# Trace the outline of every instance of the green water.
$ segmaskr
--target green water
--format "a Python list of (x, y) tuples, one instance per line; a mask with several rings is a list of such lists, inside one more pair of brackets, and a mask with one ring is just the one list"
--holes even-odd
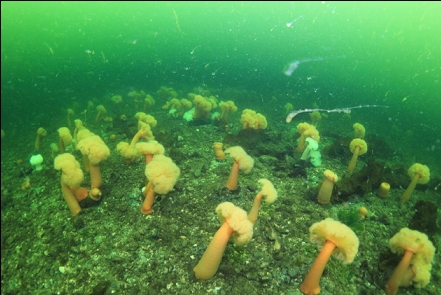
[[(232, 3), (170, 2), (161, 3), (141, 2), (2, 2), (1, 38), (2, 128), (7, 129), (17, 125), (42, 124), (40, 114), (67, 108), (75, 101), (81, 105), (93, 98), (100, 98), (107, 94), (126, 93), (133, 89), (154, 93), (162, 84), (188, 93), (196, 87), (208, 87), (221, 89), (234, 88), (256, 92), (255, 99), (247, 102), (255, 107), (276, 94), (281, 102), (292, 102), (295, 108), (308, 108), (315, 102), (321, 107), (334, 108), (363, 104), (386, 104), (392, 108), (384, 115), (403, 132), (423, 133), (424, 148), (439, 150), (441, 146), (432, 136), (441, 132), (438, 122), (441, 109), (441, 17), (441, 5), (437, 2), (376, 3), (316, 2), (236, 2)], [(284, 76), (283, 71), (289, 63), (309, 59), (323, 59), (301, 63), (291, 76)], [(14, 119), (24, 112), (30, 115), (18, 122)]]
[[(329, 109), (368, 105), (387, 106), (354, 109), (349, 120), (340, 113), (332, 113), (318, 125), (326, 147), (341, 137), (349, 137), (354, 122), (363, 122), (369, 136), (382, 139), (370, 156), (386, 159), (391, 167), (402, 166), (404, 184), (408, 181), (406, 170), (414, 161), (430, 166), (433, 182), (426, 187), (417, 186), (416, 196), (434, 201), (439, 194), (441, 158), (441, 6), (439, 2), (58, 2), (1, 2), (1, 127), (6, 133), (2, 148), (2, 175), (2, 222), (8, 232), (2, 235), (2, 268), (7, 294), (51, 293), (79, 294), (100, 284), (100, 270), (89, 272), (91, 265), (103, 265), (105, 277), (120, 294), (142, 294), (134, 287), (121, 282), (127, 278), (139, 282), (139, 290), (170, 290), (168, 294), (206, 294), (200, 285), (187, 279), (217, 225), (213, 210), (222, 199), (213, 189), (215, 183), (223, 184), (229, 172), (226, 164), (212, 163), (212, 142), (224, 140), (240, 131), (239, 117), (243, 109), (252, 108), (268, 117), (268, 144), (263, 153), (253, 155), (259, 164), (254, 179), (274, 177), (282, 199), (272, 220), (287, 228), (280, 231), (284, 242), (279, 259), (251, 249), (273, 249), (261, 229), (268, 226), (261, 221), (255, 244), (241, 251), (230, 245), (227, 264), (241, 265), (242, 274), (225, 267), (214, 283), (203, 289), (215, 293), (219, 284), (225, 290), (239, 277), (232, 294), (247, 294), (245, 286), (260, 289), (270, 286), (266, 294), (295, 292), (313, 258), (302, 245), (308, 244), (307, 229), (312, 223), (333, 214), (330, 208), (315, 204), (316, 187), (323, 177), (320, 169), (336, 168), (344, 172), (350, 156), (343, 154), (323, 154), (324, 165), (306, 178), (291, 172), (291, 164), (272, 166), (270, 162), (297, 157), (292, 129), (302, 120), (310, 120), (308, 114), (300, 114), (289, 126), (285, 121), (284, 103), (292, 103), (295, 109), (319, 107)], [(103, 168), (106, 184), (114, 188), (100, 207), (84, 210), (85, 228), (78, 222), (72, 231), (67, 209), (58, 190), (59, 179), (52, 167), (49, 142), (58, 140), (56, 129), (66, 124), (66, 109), (75, 107), (76, 117), (82, 118), (89, 101), (105, 105), (113, 122), (93, 122), (94, 109), (86, 126), (104, 138), (111, 148), (111, 158)], [(184, 178), (170, 197), (158, 205), (152, 218), (145, 218), (139, 214), (139, 200), (131, 192), (145, 182), (143, 162), (131, 167), (123, 164), (116, 150), (116, 141), (107, 140), (113, 132), (119, 140), (130, 141), (131, 131), (122, 128), (134, 120), (134, 104), (126, 93), (143, 90), (157, 101), (151, 112), (158, 120), (155, 136), (174, 139), (163, 142), (167, 152), (180, 164)], [(334, 278), (336, 264), (331, 264), (326, 274), (327, 295), (337, 280), (337, 291), (349, 287), (364, 294), (379, 294), (396, 261), (389, 262), (387, 240), (401, 228), (408, 225), (416, 209), (399, 201), (405, 185), (393, 186), (393, 196), (384, 202), (375, 196), (375, 190), (369, 191), (369, 198), (356, 195), (349, 201), (368, 206), (372, 216), (362, 236), (367, 242), (354, 269), (349, 269), (338, 280)], [(161, 86), (172, 87), (182, 99), (189, 93), (208, 90), (220, 100), (234, 100), (239, 109), (227, 130), (213, 126), (191, 126), (179, 118), (170, 118), (162, 107), (166, 102), (155, 93)], [(23, 178), (22, 167), (14, 162), (20, 158), (26, 163), (34, 147), (36, 129), (41, 126), (48, 128), (48, 138), (44, 139), (45, 174), (30, 173), (31, 189), (21, 189)], [(141, 245), (151, 248), (136, 259), (129, 256), (121, 260), (108, 260), (107, 254), (118, 248), (133, 251)], [(97, 247), (93, 241), (101, 241), (116, 230), (124, 238), (117, 247), (113, 240)], [(70, 264), (75, 268), (68, 280), (60, 275), (58, 267)], [(122, 95), (125, 106), (118, 110), (109, 99), (114, 94)], [(254, 195), (252, 180), (242, 180), (243, 194)], [(435, 280), (428, 286), (433, 290), (439, 277), (439, 267), (434, 264)], [(123, 267), (121, 262), (140, 261), (134, 269)], [(127, 122), (120, 119), (121, 109), (126, 110)], [(243, 197), (242, 205), (248, 209), (251, 203)], [(147, 266), (152, 261), (166, 270)], [(17, 148), (19, 135), (27, 140)], [(128, 205), (127, 196), (132, 194), (133, 208)], [(206, 161), (196, 171), (202, 154)], [(76, 241), (75, 247), (82, 250), (71, 251), (71, 241)], [(411, 286), (407, 294), (420, 294)], [(150, 234), (142, 232), (146, 229), (160, 231)], [(275, 273), (271, 281), (266, 281), (269, 273)], [(62, 256), (42, 257), (59, 252)], [(207, 225), (195, 225), (199, 219)], [(101, 212), (108, 212), (102, 222)], [(66, 232), (70, 239), (60, 239)], [(274, 262), (274, 270), (266, 267)], [(183, 215), (187, 210), (192, 218)]]

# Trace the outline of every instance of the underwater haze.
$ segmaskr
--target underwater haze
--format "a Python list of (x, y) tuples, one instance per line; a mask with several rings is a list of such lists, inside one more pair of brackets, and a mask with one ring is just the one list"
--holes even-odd
[[(328, 217), (339, 220), (352, 228), (360, 240), (360, 248), (352, 264), (344, 264), (332, 257), (328, 263), (320, 283), (324, 295), (381, 294), (400, 257), (389, 249), (388, 240), (404, 227), (425, 233), (437, 248), (429, 281), (422, 288), (415, 283), (400, 287), (399, 294), (440, 294), (441, 276), (439, 248), (441, 244), (441, 50), (441, 2), (312, 2), (280, 1), (208, 2), (160, 2), (124, 1), (40, 2), (2, 1), (1, 5), (2, 265), (2, 294), (301, 294), (299, 287), (319, 252), (309, 238), (309, 226)], [(60, 173), (53, 168), (59, 141), (58, 128), (66, 126), (74, 133), (73, 119), (79, 119), (109, 147), (111, 155), (101, 164), (103, 200), (91, 204), (80, 203), (82, 214), (71, 216), (60, 188)], [(271, 180), (280, 195), (273, 205), (263, 204), (249, 245), (237, 246), (229, 242), (219, 269), (211, 280), (201, 282), (195, 278), (193, 270), (219, 226), (215, 210), (219, 203), (229, 201), (248, 212), (260, 187), (257, 181), (263, 178)], [(180, 169), (179, 179), (168, 194), (156, 198), (152, 214), (144, 215), (139, 209), (145, 198), (140, 189), (146, 185), (144, 158), (128, 161), (116, 146), (119, 141), (129, 144), (138, 132), (138, 115), (142, 110), (158, 120), (151, 128), (153, 135)], [(231, 162), (214, 158), (213, 142), (222, 142), (224, 148), (241, 145), (255, 161), (251, 174), (239, 173), (239, 192), (228, 192), (224, 184), (230, 174)], [(319, 163), (314, 163), (297, 148), (301, 122), (310, 122), (319, 132)], [(349, 147), (355, 122), (366, 126), (367, 153), (358, 157), (354, 175), (346, 170), (353, 153)], [(430, 181), (417, 184), (410, 201), (402, 202), (401, 197), (412, 179), (407, 169), (416, 162), (430, 167)], [(173, 99), (188, 99), (196, 106), (195, 95), (211, 101), (211, 109), (202, 120), (189, 110), (174, 106)], [(317, 204), (317, 193), (328, 169), (339, 174), (330, 204)], [(240, 115), (248, 108), (264, 115), (265, 127), (247, 126)], [(86, 182), (91, 178), (75, 145), (65, 148), (81, 163)], [(390, 182), (391, 193), (384, 200), (376, 195), (381, 182)], [(232, 100), (237, 108), (224, 118), (219, 102)], [(29, 163), (30, 156), (42, 153), (44, 164), (41, 171)], [(47, 130), (47, 137), (34, 139), (39, 126)], [(367, 217), (358, 214), (361, 207), (369, 209)], [(312, 117), (313, 109), (320, 109), (319, 120)], [(106, 114), (102, 117), (97, 105), (104, 105)], [(291, 121), (287, 122), (288, 113), (296, 112)], [(143, 102), (149, 95), (154, 103)]]
[[(438, 124), (435, 119), (441, 109), (440, 94), (441, 40), (437, 37), (441, 31), (440, 4), (436, 2), (377, 3), (359, 2), (128, 2), (3, 2), (2, 7), (2, 34), (1, 39), (2, 57), (2, 127), (12, 123), (15, 112), (28, 111), (33, 119), (54, 105), (65, 107), (74, 99), (80, 102), (94, 96), (125, 91), (130, 88), (155, 90), (164, 85), (178, 87), (234, 87), (257, 91), (259, 95), (253, 103), (259, 103), (276, 90), (288, 96), (297, 93), (295, 108), (305, 108), (316, 102), (319, 106), (330, 108), (364, 104), (379, 104), (392, 106), (388, 116), (406, 128), (423, 123), (436, 129)], [(320, 57), (324, 60), (301, 64), (292, 76), (283, 76), (283, 68), (292, 61)], [(22, 109), (24, 102), (30, 109)]]

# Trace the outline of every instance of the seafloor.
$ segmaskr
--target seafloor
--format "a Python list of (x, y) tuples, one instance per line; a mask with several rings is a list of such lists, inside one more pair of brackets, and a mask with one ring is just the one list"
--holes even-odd
[[(346, 114), (332, 113), (317, 124), (321, 137), (322, 166), (316, 167), (299, 159), (301, 154), (295, 150), (297, 135), (295, 127), (300, 121), (310, 121), (308, 114), (297, 117), (289, 125), (285, 121), (284, 103), (273, 99), (265, 107), (259, 106), (257, 111), (264, 114), (269, 122), (267, 130), (242, 130), (239, 120), (242, 109), (254, 107), (237, 98), (238, 112), (232, 114), (229, 127), (210, 124), (189, 124), (179, 118), (172, 118), (160, 107), (166, 102), (158, 100), (149, 112), (159, 123), (153, 130), (155, 137), (165, 148), (166, 153), (180, 168), (181, 174), (173, 190), (166, 195), (156, 197), (152, 215), (141, 215), (141, 188), (145, 183), (145, 162), (141, 159), (127, 166), (116, 151), (117, 142), (130, 140), (136, 131), (135, 111), (113, 108), (110, 101), (102, 102), (110, 108), (108, 114), (114, 121), (95, 123), (93, 113), (85, 123), (86, 127), (103, 139), (111, 150), (111, 156), (101, 164), (104, 198), (92, 207), (82, 203), (83, 210), (78, 216), (72, 217), (62, 196), (59, 171), (54, 170), (49, 143), (58, 141), (56, 129), (66, 125), (65, 112), (54, 118), (35, 118), (48, 130), (48, 136), (43, 139), (41, 153), (45, 159), (43, 171), (33, 171), (27, 162), (34, 148), (37, 125), (7, 131), (1, 143), (1, 260), (2, 294), (284, 294), (301, 294), (299, 286), (319, 252), (314, 244), (309, 241), (309, 226), (328, 217), (342, 221), (354, 230), (360, 241), (359, 251), (353, 263), (346, 265), (331, 257), (320, 281), (322, 295), (384, 294), (383, 288), (401, 258), (388, 249), (388, 240), (404, 226), (426, 233), (437, 249), (441, 246), (440, 171), (430, 153), (425, 153), (411, 147), (398, 149), (393, 146), (402, 136), (393, 137), (367, 127), (366, 141), (369, 145), (369, 152), (359, 158), (354, 175), (348, 175), (346, 168), (351, 156), (348, 145), (353, 136), (352, 125), (358, 120)], [(220, 224), (214, 209), (221, 202), (229, 201), (248, 211), (259, 188), (258, 181), (261, 177), (269, 179), (278, 191), (278, 199), (270, 206), (263, 201), (252, 239), (246, 246), (237, 246), (230, 240), (218, 271), (209, 281), (198, 281), (192, 271)], [(240, 174), (238, 191), (231, 193), (224, 187), (232, 165), (230, 161), (215, 161), (212, 145), (217, 141), (223, 142), (224, 147), (241, 145), (256, 162), (250, 174)], [(316, 197), (325, 169), (333, 170), (342, 179), (351, 180), (351, 188), (334, 189), (332, 204), (319, 205)], [(407, 170), (416, 160), (431, 167), (431, 181), (425, 185), (418, 185), (409, 201), (403, 204), (400, 199), (410, 181)], [(398, 294), (441, 294), (440, 254), (437, 250), (433, 264), (431, 281), (425, 288), (401, 287)], [(381, 181), (388, 181), (392, 187), (389, 197), (383, 200), (375, 195)], [(370, 211), (365, 219), (358, 217), (358, 210), (362, 205)], [(128, 120), (120, 120), (121, 111), (127, 116)], [(275, 238), (281, 244), (280, 249), (275, 249)], [(76, 158), (81, 159), (79, 152), (73, 151)], [(235, 99), (224, 95), (220, 100)], [(245, 93), (238, 93), (237, 97), (246, 97)], [(23, 185), (28, 179), (30, 186)]]

